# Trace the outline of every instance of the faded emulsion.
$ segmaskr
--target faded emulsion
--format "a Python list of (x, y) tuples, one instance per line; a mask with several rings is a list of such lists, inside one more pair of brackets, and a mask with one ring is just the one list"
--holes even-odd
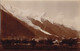
[[(38, 16), (37, 14), (37, 18), (34, 14), (32, 15), (28, 13), (29, 11), (28, 12), (24, 11), (12, 6), (5, 6), (5, 4), (0, 5), (3, 7), (1, 8), (0, 9), (0, 13), (1, 19), (0, 17), (0, 22), (1, 26), (0, 24), (1, 29), (0, 32), (1, 32), (0, 37), (0, 50), (6, 51), (7, 50), (12, 50), (16, 51), (14, 50), (18, 51), (16, 49), (20, 50), (21, 48), (21, 51), (25, 51), (22, 49), (29, 50), (69, 50), (67, 49), (72, 50), (80, 50), (80, 38), (78, 33), (80, 33), (74, 28), (68, 27), (62, 24), (61, 24), (54, 22), (55, 23), (49, 22), (51, 21), (47, 19), (49, 18), (42, 18), (47, 14), (44, 12)], [(63, 8), (65, 6), (63, 5), (60, 3), (58, 3), (62, 5)], [(44, 3), (46, 3), (42, 5), (44, 5), (47, 3), (43, 2)], [(67, 13), (65, 16), (68, 15)], [(40, 4), (40, 3), (41, 2), (37, 3)], [(66, 9), (68, 7), (67, 5)], [(56, 20), (58, 19), (56, 18), (55, 18)], [(75, 12), (77, 11), (72, 11)], [(36, 18), (33, 18), (34, 17)]]

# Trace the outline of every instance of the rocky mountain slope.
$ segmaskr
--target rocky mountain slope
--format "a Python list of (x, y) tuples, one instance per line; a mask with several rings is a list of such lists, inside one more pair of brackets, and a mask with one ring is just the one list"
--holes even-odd
[(40, 17), (40, 20), (36, 20), (36, 19), (29, 16), (24, 16), (23, 12), (22, 12), (16, 8), (11, 7), (11, 6), (7, 8), (8, 7), (3, 7), (2, 5), (1, 14), (1, 32), (3, 37), (6, 37), (11, 35), (16, 37), (16, 36), (20, 37), (19, 36), (21, 37), (26, 36), (26, 38), (33, 38), (33, 37), (37, 38), (42, 37), (43, 38), (47, 37), (50, 38), (48, 37), (53, 38), (59, 38), (57, 39), (64, 37), (68, 38), (71, 37), (78, 37), (78, 32), (76, 30), (72, 30), (71, 28), (66, 27), (63, 25), (57, 24), (55, 23), (51, 24), (53, 23), (49, 22), (49, 20), (44, 20), (44, 19)]
[(70, 37), (74, 37), (78, 36), (77, 33), (77, 31), (75, 30), (73, 30), (62, 25), (54, 23), (55, 24), (52, 24), (47, 20), (44, 21), (44, 19), (41, 19), (43, 23), (42, 23), (38, 21), (28, 17), (28, 19), (32, 21), (32, 23), (40, 27), (42, 28), (40, 29), (42, 29), (52, 34), (53, 35), (47, 35), (42, 32), (39, 30), (37, 30), (30, 26), (24, 22), (19, 20), (16, 18), (14, 18), (14, 16), (10, 14), (3, 11), (1, 13), (1, 20), (2, 18), (1, 23), (1, 27), (2, 35), (5, 37), (10, 35), (17, 36), (23, 36), (23, 35), (27, 37), (27, 38), (38, 37), (50, 37), (54, 38), (55, 37), (56, 38), (67, 37), (65, 38)]

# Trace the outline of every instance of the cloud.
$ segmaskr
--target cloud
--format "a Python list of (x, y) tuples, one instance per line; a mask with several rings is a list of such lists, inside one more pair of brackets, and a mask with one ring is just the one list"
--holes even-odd
[(74, 28), (75, 26), (75, 30), (76, 28), (79, 32), (80, 30), (80, 17), (76, 17), (74, 21), (75, 21)]

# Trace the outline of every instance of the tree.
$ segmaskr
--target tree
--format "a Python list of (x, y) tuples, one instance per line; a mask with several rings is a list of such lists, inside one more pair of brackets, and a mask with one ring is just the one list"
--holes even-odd
[(31, 45), (34, 46), (35, 46), (37, 42), (33, 39), (33, 40), (30, 41)]

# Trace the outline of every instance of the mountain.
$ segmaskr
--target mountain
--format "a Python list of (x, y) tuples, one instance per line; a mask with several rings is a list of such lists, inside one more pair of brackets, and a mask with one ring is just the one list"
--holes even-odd
[[(17, 8), (15, 11), (15, 8), (11, 7), (8, 9), (7, 9), (3, 7), (3, 9), (1, 11), (1, 32), (3, 37), (6, 37), (11, 35), (12, 36), (16, 36), (14, 37), (19, 36), (17, 37), (21, 36), (19, 37), (25, 36), (27, 38), (31, 38), (35, 37), (36, 38), (42, 37), (43, 38), (47, 37), (50, 38), (58, 38), (59, 39), (63, 37), (69, 38), (70, 37), (78, 37), (78, 32), (76, 30), (72, 30), (71, 28), (66, 27), (63, 25), (58, 24), (54, 23), (53, 24), (47, 20), (45, 20), (42, 18), (40, 18), (42, 22), (41, 24), (40, 20), (34, 20), (36, 19), (29, 17), (31, 16), (25, 16), (27, 17), (22, 16), (22, 13), (21, 15), (22, 12), (17, 11)], [(20, 12), (18, 13), (20, 14), (16, 13), (18, 12)]]
[[(3, 37), (6, 37), (12, 35), (12, 36), (23, 36), (24, 35), (24, 36), (27, 36), (27, 38), (31, 38), (35, 36), (35, 34), (19, 22), (20, 21), (15, 18), (11, 14), (9, 14), (3, 11), (1, 11), (1, 32)], [(13, 34), (13, 35), (12, 34)]]
[(78, 31), (79, 37), (80, 39), (80, 31)]
[(42, 23), (38, 21), (33, 19), (34, 18), (29, 18), (32, 22), (34, 24), (40, 27), (44, 30), (50, 33), (55, 36), (60, 38), (63, 37), (67, 38), (70, 37), (78, 37), (78, 32), (75, 30), (73, 30), (69, 28), (59, 24), (54, 23), (54, 24), (51, 23), (47, 20), (41, 19), (43, 23)]
[[(44, 37), (49, 36), (40, 31), (33, 28), (24, 22), (19, 20), (20, 19), (14, 18), (14, 16), (12, 14), (4, 12), (5, 11), (1, 10), (1, 31), (2, 37), (4, 37), (11, 36), (11, 35), (16, 37), (21, 36), (26, 36), (26, 38), (27, 38), (40, 37), (38, 36)], [(36, 35), (36, 36), (35, 37), (35, 35)]]

